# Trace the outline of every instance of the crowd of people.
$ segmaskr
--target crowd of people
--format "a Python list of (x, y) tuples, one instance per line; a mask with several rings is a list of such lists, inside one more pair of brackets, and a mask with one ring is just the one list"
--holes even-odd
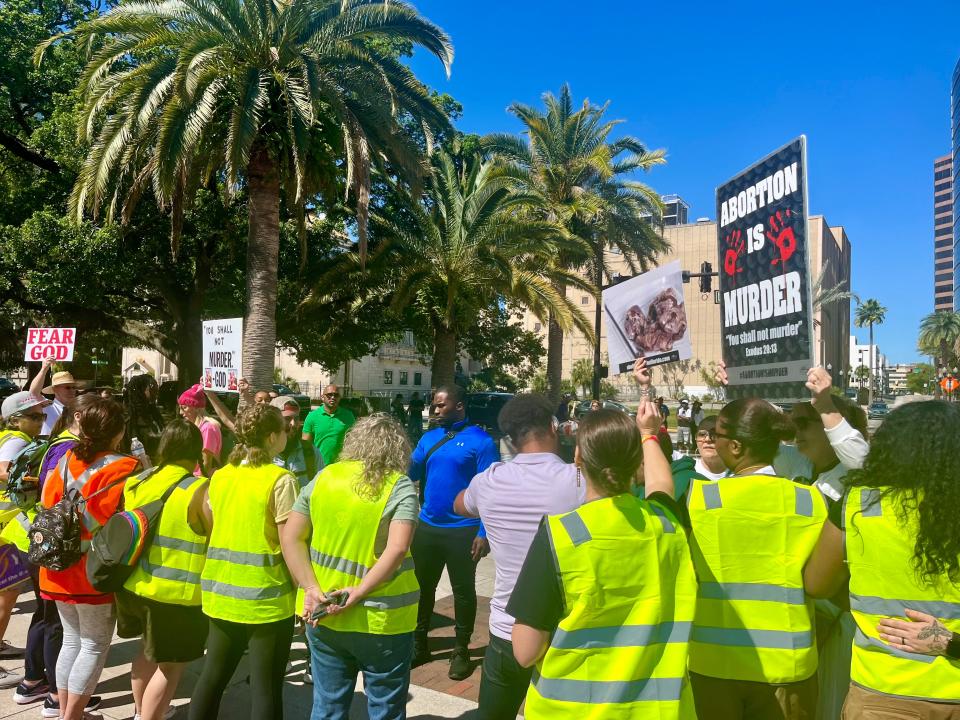
[[(455, 385), (434, 390), (431, 429), (411, 434), (403, 408), (359, 418), (343, 406), (337, 386), (324, 387), (321, 406), (301, 420), (296, 400), (245, 387), (235, 414), (198, 385), (179, 396), (179, 417), (166, 424), (155, 408), (156, 386), (148, 377), (131, 382), (124, 406), (97, 393), (79, 394), (70, 373), (55, 373), (46, 386), (47, 364), (29, 388), (3, 401), (5, 429), (0, 436), (0, 480), (17, 489), (22, 456), (39, 446), (35, 508), (10, 499), (0, 504), (1, 551), (32, 552), (30, 522), (73, 497), (80, 497), (79, 560), (64, 567), (30, 566), (37, 601), (28, 636), (24, 676), (0, 675), (19, 704), (43, 702), (42, 716), (81, 720), (97, 710), (96, 688), (113, 636), (141, 639), (130, 677), (137, 719), (167, 718), (186, 664), (205, 658), (188, 710), (191, 720), (217, 718), (224, 691), (245, 654), (249, 659), (250, 718), (282, 718), (282, 685), (295, 632), (304, 631), (310, 652), (314, 720), (348, 717), (358, 674), (363, 676), (369, 718), (404, 718), (412, 668), (436, 657), (430, 633), (438, 581), (446, 568), (453, 591), (456, 636), (447, 674), (461, 680), (474, 672), (469, 652), (477, 614), (476, 562), (491, 552), (496, 570), (477, 714), (485, 719), (525, 717), (827, 720), (960, 719), (960, 470), (953, 444), (960, 435), (960, 409), (942, 401), (915, 402), (893, 411), (870, 439), (862, 408), (832, 393), (832, 379), (822, 367), (808, 372), (809, 400), (784, 411), (759, 398), (738, 399), (707, 417), (697, 405), (680, 403), (676, 459), (664, 434), (664, 410), (642, 359), (633, 371), (641, 392), (636, 418), (600, 405), (579, 419), (572, 464), (558, 456), (562, 422), (555, 404), (538, 394), (515, 395), (498, 415), (512, 457), (503, 463), (495, 440), (467, 417), (465, 391)], [(91, 541), (114, 514), (159, 502), (163, 508), (149, 541), (118, 592), (99, 591), (87, 571)], [(0, 635), (4, 630), (24, 581), (0, 587)]]

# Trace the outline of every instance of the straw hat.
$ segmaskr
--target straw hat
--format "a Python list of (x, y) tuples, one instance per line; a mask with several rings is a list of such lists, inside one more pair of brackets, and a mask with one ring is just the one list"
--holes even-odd
[(71, 385), (80, 388), (84, 386), (85, 382), (75, 380), (71, 372), (67, 371), (53, 373), (51, 384), (43, 389), (42, 392), (46, 394), (52, 394), (57, 386)]

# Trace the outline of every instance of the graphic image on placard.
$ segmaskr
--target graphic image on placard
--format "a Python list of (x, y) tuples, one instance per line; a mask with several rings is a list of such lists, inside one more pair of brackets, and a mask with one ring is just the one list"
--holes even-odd
[(202, 331), (203, 373), (202, 382), (204, 389), (220, 392), (238, 392), (238, 380), (242, 375), (242, 318), (204, 321)]
[(803, 135), (759, 161), (717, 189), (717, 205), (722, 351), (729, 378), (728, 398), (756, 396), (774, 400), (798, 399), (808, 396), (804, 386), (807, 371), (812, 365), (812, 314), (807, 225), (806, 139)]
[(682, 287), (681, 267), (678, 260), (603, 290), (602, 300), (607, 324), (608, 349), (612, 374), (618, 374), (631, 371), (637, 357), (645, 357), (649, 366), (688, 359), (692, 353)]

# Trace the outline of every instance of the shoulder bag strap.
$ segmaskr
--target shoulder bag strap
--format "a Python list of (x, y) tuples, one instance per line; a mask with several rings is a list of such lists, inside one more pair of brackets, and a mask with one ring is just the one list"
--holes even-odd
[(424, 459), (424, 476), (419, 488), (419, 498), (422, 505), (425, 498), (425, 488), (427, 481), (428, 474), (426, 468), (429, 459), (434, 453), (468, 427), (467, 425), (456, 430), (448, 430), (441, 439), (434, 444), (426, 453)]

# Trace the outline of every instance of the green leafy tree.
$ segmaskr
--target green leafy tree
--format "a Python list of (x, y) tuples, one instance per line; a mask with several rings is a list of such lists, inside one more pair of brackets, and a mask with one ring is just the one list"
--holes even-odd
[(960, 351), (960, 312), (938, 311), (925, 316), (921, 321), (918, 342), (918, 349), (925, 354), (937, 359), (942, 366), (949, 366)]
[(162, 3), (124, 4), (70, 32), (92, 49), (79, 85), (84, 104), (79, 140), (91, 144), (70, 198), (74, 218), (105, 209), (106, 219), (128, 220), (139, 197), (150, 189), (160, 206), (171, 211), (171, 236), (175, 256), (184, 214), (197, 188), (211, 183), (222, 172), (228, 193), (246, 190), (248, 225), (244, 365), (253, 384), (270, 383), (276, 340), (276, 304), (281, 196), (298, 218), (318, 191), (336, 189), (336, 164), (345, 157), (347, 193), (354, 196), (361, 263), (366, 251), (371, 165), (386, 157), (405, 177), (416, 178), (421, 165), (419, 148), (399, 129), (398, 116), (410, 115), (427, 127), (447, 128), (446, 118), (427, 90), (390, 51), (390, 42), (424, 47), (449, 67), (453, 52), (447, 36), (403, 1), (321, 0), (292, 3), (258, 3), (251, 0), (172, 0)]
[[(542, 274), (543, 258), (563, 246), (562, 228), (545, 219), (532, 218), (523, 211), (529, 199), (510, 191), (511, 179), (492, 175), (492, 164), (475, 157), (463, 160), (459, 166), (447, 151), (434, 153), (426, 200), (401, 190), (403, 214), (374, 214), (373, 228), (384, 244), (372, 262), (403, 269), (394, 278), (392, 304), (395, 309), (409, 307), (424, 320), (432, 336), (433, 354), (432, 376), (435, 387), (454, 381), (457, 352), (462, 335), (473, 328), (479, 311), (501, 298), (528, 308), (539, 318), (551, 313), (565, 328), (584, 325), (582, 317), (570, 299), (556, 291), (556, 283)], [(573, 274), (554, 269), (552, 279), (567, 278)]]
[(602, 399), (618, 400), (619, 391), (617, 386), (608, 380), (602, 380), (600, 386), (600, 395)]
[[(581, 269), (604, 258), (598, 251), (613, 245), (623, 252), (629, 262), (638, 262), (643, 268), (665, 244), (654, 242), (656, 235), (649, 227), (638, 231), (642, 208), (657, 210), (660, 202), (648, 188), (622, 179), (624, 174), (663, 163), (664, 151), (650, 151), (635, 138), (625, 137), (612, 141), (609, 137), (618, 122), (604, 119), (606, 106), (598, 107), (586, 101), (576, 109), (569, 88), (564, 84), (558, 97), (549, 92), (543, 96), (544, 109), (517, 103), (509, 109), (523, 123), (527, 141), (513, 135), (497, 134), (485, 138), (484, 147), (502, 161), (501, 171), (518, 181), (520, 191), (536, 199), (534, 206), (545, 217), (562, 224), (578, 242), (552, 258), (556, 267), (568, 271)], [(551, 398), (556, 399), (560, 393), (564, 328), (558, 317), (551, 317), (548, 330), (547, 373)], [(566, 295), (568, 283), (558, 279), (555, 287), (559, 294)], [(595, 296), (598, 292), (596, 276), (586, 286)], [(584, 333), (593, 341), (594, 332)]]
[(860, 389), (863, 390), (865, 385), (871, 378), (871, 368), (861, 365), (854, 370), (854, 379), (858, 381)]
[(936, 380), (936, 370), (933, 365), (925, 363), (920, 363), (914, 367), (912, 371), (907, 374), (906, 381), (907, 389), (914, 394), (932, 394)]
[(492, 368), (496, 371), (515, 379), (517, 386), (525, 385), (540, 368), (545, 351), (540, 336), (536, 333), (524, 329), (521, 322), (522, 308), (500, 302), (499, 297), (495, 302), (479, 311), (472, 331), (464, 334), (461, 343), (462, 349), (486, 368)]
[(868, 403), (873, 403), (877, 372), (874, 348), (874, 327), (884, 322), (887, 310), (876, 299), (868, 299), (858, 304), (854, 316), (854, 321), (857, 327), (869, 327), (869, 340), (871, 363), (871, 377), (868, 387)]
[(586, 358), (582, 358), (575, 361), (571, 369), (571, 374), (570, 379), (573, 385), (580, 390), (581, 396), (585, 397), (589, 394), (589, 390), (593, 381), (594, 370), (592, 361)]

